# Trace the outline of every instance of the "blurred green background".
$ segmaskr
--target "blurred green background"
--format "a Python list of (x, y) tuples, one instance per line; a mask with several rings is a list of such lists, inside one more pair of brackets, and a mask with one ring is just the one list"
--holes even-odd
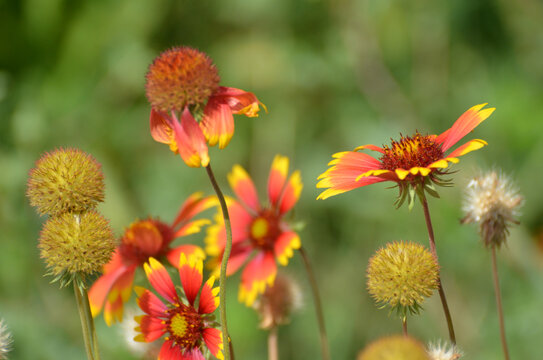
[[(50, 285), (36, 247), (42, 221), (25, 199), (26, 174), (43, 152), (62, 146), (74, 146), (93, 154), (103, 166), (107, 182), (106, 202), (100, 206), (118, 236), (133, 220), (151, 215), (170, 222), (184, 198), (196, 190), (212, 193), (204, 170), (189, 168), (165, 146), (152, 141), (148, 127), (149, 106), (144, 96), (144, 77), (149, 63), (159, 52), (177, 44), (190, 45), (210, 54), (219, 69), (223, 85), (253, 91), (270, 110), (254, 120), (237, 116), (234, 140), (224, 151), (210, 150), (214, 171), (228, 194), (226, 175), (234, 163), (241, 163), (252, 175), (264, 199), (266, 178), (273, 156), (278, 153), (291, 157), (291, 168), (301, 169), (305, 187), (294, 215), (308, 224), (300, 235), (317, 271), (333, 359), (352, 359), (366, 343), (381, 336), (401, 332), (400, 322), (375, 307), (365, 288), (365, 269), (372, 252), (392, 240), (428, 241), (421, 207), (393, 209), (396, 190), (385, 189), (391, 184), (379, 184), (317, 202), (316, 177), (325, 170), (332, 153), (369, 143), (384, 144), (401, 132), (442, 133), (470, 106), (487, 101), (498, 110), (467, 138), (484, 138), (490, 145), (461, 159), (454, 175), (455, 186), (441, 191), (442, 199), (430, 199), (443, 278), (459, 342), (468, 359), (491, 360), (502, 358), (488, 252), (480, 244), (475, 226), (460, 226), (463, 187), (481, 169), (501, 169), (516, 180), (526, 200), (520, 225), (512, 230), (508, 245), (498, 255), (510, 352), (514, 359), (540, 359), (543, 334), (543, 249), (536, 239), (543, 240), (543, 193), (540, 178), (543, 174), (543, 6), (540, 1), (458, 0), (453, 2), (380, 0), (200, 0), (101, 0), (91, 1), (43, 0), (0, 1), (0, 269), (0, 317), (5, 319), (15, 338), (11, 359), (83, 359), (85, 354), (72, 290)], [(313, 305), (301, 260), (296, 256), (285, 271), (295, 277), (306, 294), (303, 308), (293, 316), (292, 323), (280, 329), (281, 359), (318, 359), (320, 355)], [(266, 332), (257, 329), (257, 315), (236, 300), (239, 275), (229, 279), (229, 323), (238, 359), (262, 359), (266, 357)], [(409, 320), (410, 333), (425, 342), (448, 338), (439, 298), (436, 294), (426, 304), (423, 314)], [(100, 317), (97, 324), (103, 359), (139, 359), (129, 351), (119, 326), (108, 328)], [(202, 244), (203, 234), (192, 239)]]

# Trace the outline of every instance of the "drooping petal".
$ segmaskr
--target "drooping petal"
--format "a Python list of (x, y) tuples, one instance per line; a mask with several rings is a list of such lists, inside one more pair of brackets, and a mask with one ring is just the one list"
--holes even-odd
[(266, 111), (265, 106), (261, 103), (253, 93), (234, 88), (226, 87), (220, 87), (212, 96), (210, 99), (216, 99), (217, 101), (228, 105), (234, 114), (242, 114), (251, 117), (257, 117), (260, 109), (258, 105), (262, 105)]
[(97, 316), (100, 312), (104, 304), (105, 300), (111, 289), (115, 283), (125, 272), (130, 271), (135, 271), (123, 266), (122, 266), (109, 273), (106, 273), (96, 280), (97, 281), (93, 284), (88, 293), (90, 306), (93, 317)]
[(198, 307), (198, 312), (201, 314), (209, 314), (215, 311), (219, 304), (219, 297), (218, 295), (219, 291), (219, 287), (213, 288), (214, 280), (215, 282), (215, 277), (211, 276), (204, 284), (201, 291), (200, 296)]
[(206, 257), (204, 250), (200, 247), (195, 245), (189, 244), (184, 244), (186, 245), (181, 245), (169, 251), (166, 255), (168, 260), (171, 265), (177, 268), (179, 266), (180, 256), (183, 253), (187, 257), (194, 256), (202, 260)]
[(276, 155), (272, 163), (268, 179), (268, 195), (270, 203), (273, 207), (276, 207), (278, 203), (280, 197), (287, 177), (289, 165), (289, 158), (280, 155)]
[(283, 214), (289, 211), (297, 202), (300, 196), (303, 186), (301, 179), (301, 175), (300, 171), (295, 171), (290, 177), (282, 193), (280, 202), (279, 207), (279, 213)]
[[(172, 225), (172, 228), (176, 228), (180, 226), (184, 227), (192, 218), (201, 212), (206, 210), (217, 204), (216, 197), (212, 196), (204, 197), (201, 192), (191, 194), (187, 199), (181, 206)], [(184, 236), (179, 234), (176, 236)]]
[(204, 115), (200, 123), (202, 131), (210, 146), (215, 146), (218, 142), (220, 150), (226, 147), (230, 141), (234, 133), (234, 120), (231, 108), (225, 103), (223, 97), (216, 97), (212, 96), (209, 99), (204, 110)]
[(206, 345), (210, 351), (212, 355), (219, 359), (224, 359), (224, 356), (222, 352), (223, 348), (222, 336), (222, 332), (220, 330), (213, 328), (205, 328), (203, 331), (203, 338)]
[(239, 199), (250, 209), (258, 213), (260, 207), (259, 201), (256, 189), (252, 180), (244, 168), (239, 165), (234, 165), (231, 172), (227, 176), (228, 181), (232, 189)]
[(267, 285), (273, 284), (277, 271), (277, 267), (273, 253), (270, 251), (262, 251), (257, 253), (255, 257), (249, 262), (243, 271), (242, 276), (242, 280), (238, 297), (240, 302), (244, 303), (248, 306), (252, 305), (257, 296), (265, 291)]
[(175, 119), (172, 122), (175, 138), (179, 153), (182, 158), (188, 166), (193, 167), (207, 166), (209, 163), (209, 159), (208, 150), (205, 138), (198, 124), (191, 114), (187, 107), (182, 113), (181, 122)]
[(122, 321), (124, 305), (129, 299), (131, 295), (134, 276), (136, 267), (132, 266), (119, 277), (112, 287), (106, 299), (106, 305), (104, 309), (104, 318), (107, 324), (111, 325), (115, 320)]
[(474, 106), (461, 115), (451, 128), (439, 135), (435, 140), (436, 143), (442, 144), (442, 150), (446, 151), (455, 144), (491, 115), (495, 108), (488, 108), (481, 110), (487, 103)]
[(197, 258), (193, 256), (187, 258), (186, 254), (181, 254), (179, 264), (179, 273), (182, 286), (187, 299), (191, 306), (194, 306), (194, 301), (200, 290), (202, 284), (203, 278), (203, 265), (202, 260)]
[(135, 287), (136, 294), (138, 295), (137, 302), (139, 306), (145, 313), (154, 317), (163, 317), (167, 316), (167, 312), (168, 308), (155, 294), (148, 290), (142, 287)]
[(274, 252), (277, 259), (280, 264), (287, 267), (289, 259), (293, 256), (293, 250), (299, 249), (301, 246), (301, 240), (296, 232), (289, 231), (281, 234), (277, 239), (274, 245)]
[(104, 312), (103, 316), (106, 323), (109, 326), (116, 322), (122, 322), (123, 308), (123, 303), (121, 297), (117, 297), (113, 300), (107, 300), (104, 307)]
[(152, 316), (146, 315), (136, 317), (136, 321), (140, 324), (134, 329), (142, 333), (136, 336), (134, 340), (141, 342), (152, 342), (156, 340), (165, 334), (167, 328), (165, 322), (161, 319)]
[(161, 296), (172, 304), (176, 303), (178, 298), (176, 290), (174, 285), (166, 269), (160, 262), (155, 259), (151, 257), (149, 258), (149, 262), (144, 264), (144, 269), (147, 277), (149, 281), (153, 287)]
[(165, 114), (156, 110), (152, 109), (150, 116), (150, 131), (152, 136), (155, 141), (162, 143), (168, 144), (172, 152), (177, 153), (178, 151), (177, 145), (175, 141), (175, 137), (173, 133), (173, 130), (168, 120), (168, 116)]
[(333, 154), (334, 159), (329, 162), (330, 168), (317, 178), (321, 180), (317, 184), (317, 188), (328, 188), (317, 197), (317, 199), (325, 199), (354, 189), (360, 187), (379, 182), (386, 181), (387, 179), (375, 176), (369, 176), (358, 179), (361, 174), (371, 170), (380, 170), (381, 163), (376, 159), (364, 153), (348, 151)]

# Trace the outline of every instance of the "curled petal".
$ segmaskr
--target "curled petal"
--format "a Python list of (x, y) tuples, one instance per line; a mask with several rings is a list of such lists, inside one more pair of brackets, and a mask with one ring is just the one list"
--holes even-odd
[(176, 153), (178, 152), (177, 145), (175, 141), (175, 137), (167, 115), (152, 108), (150, 116), (150, 131), (152, 136), (155, 141), (162, 143), (168, 144), (173, 152)]
[(247, 172), (239, 165), (234, 165), (231, 172), (227, 176), (230, 186), (237, 196), (247, 207), (256, 212), (259, 212), (260, 206), (257, 194), (256, 189), (253, 182)]
[(221, 102), (228, 105), (234, 114), (242, 114), (251, 117), (257, 117), (260, 109), (258, 105), (262, 105), (266, 111), (265, 106), (261, 103), (253, 93), (234, 88), (224, 87), (220, 87), (216, 93), (210, 98), (216, 99)]

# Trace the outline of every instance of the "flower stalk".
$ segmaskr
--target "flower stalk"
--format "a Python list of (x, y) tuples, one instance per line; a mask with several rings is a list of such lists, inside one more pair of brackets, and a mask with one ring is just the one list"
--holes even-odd
[(225, 199), (223, 194), (216, 180), (213, 172), (211, 168), (210, 162), (205, 168), (212, 185), (218, 198), (221, 207), (226, 233), (226, 243), (221, 263), (219, 283), (220, 283), (220, 293), (219, 291), (220, 304), (219, 308), (224, 349), (223, 352), (226, 360), (231, 360), (230, 351), (230, 339), (227, 328), (226, 305), (226, 277), (227, 263), (231, 252), (232, 244), (232, 232), (230, 219)]
[(308, 257), (303, 246), (298, 249), (303, 260), (310, 284), (314, 301), (319, 330), (321, 349), (323, 360), (330, 360), (330, 355), (328, 342), (321, 302), (317, 283)]
[[(429, 237), (430, 249), (438, 265), (439, 265), (439, 262), (435, 242), (434, 232), (429, 211), (427, 199), (422, 192), (422, 196), (419, 197), (422, 204)], [(439, 272), (438, 274), (439, 286), (438, 290), (446, 319), (451, 343), (454, 345), (456, 344), (456, 339), (452, 320), (446, 297), (445, 293), (443, 289), (441, 278)]]
[(96, 334), (88, 300), (87, 290), (75, 281), (73, 288), (79, 312), (86, 352), (88, 360), (98, 360), (100, 359)]
[(491, 246), (492, 270), (497, 308), (499, 320), (500, 330), (500, 336), (505, 360), (510, 360), (508, 347), (506, 339), (504, 318), (503, 311), (499, 281), (497, 266), (496, 254), (496, 250), (495, 246)]
[(269, 329), (268, 336), (268, 360), (279, 360), (278, 343), (278, 328), (277, 326), (273, 326), (273, 327)]

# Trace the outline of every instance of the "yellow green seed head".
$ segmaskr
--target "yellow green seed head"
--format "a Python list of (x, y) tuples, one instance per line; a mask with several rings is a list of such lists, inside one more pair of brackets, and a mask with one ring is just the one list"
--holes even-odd
[(397, 335), (378, 339), (370, 344), (358, 355), (357, 360), (430, 360), (430, 359), (425, 350), (423, 345), (416, 340), (410, 337)]
[(418, 312), (425, 298), (431, 296), (438, 287), (439, 281), (439, 267), (433, 256), (426, 248), (419, 244), (401, 241), (387, 244), (384, 248), (378, 250), (370, 260), (367, 270), (367, 287), (370, 294), (381, 307), (389, 306), (403, 317), (409, 312), (413, 314)]
[(479, 226), (479, 231), (485, 246), (489, 247), (494, 246), (499, 247), (505, 242), (509, 232), (508, 228), (512, 224), (518, 224), (519, 209), (523, 202), (523, 199), (519, 192), (509, 179), (503, 175), (498, 174), (496, 170), (475, 178), (468, 183), (464, 206), (464, 210), (466, 215), (462, 221), (464, 223), (477, 223)]
[[(55, 276), (55, 280), (68, 279), (78, 276), (84, 278), (88, 275), (102, 271), (102, 267), (109, 261), (116, 246), (115, 240), (108, 221), (101, 215), (95, 211), (91, 210), (80, 214), (76, 213), (63, 213), (58, 216), (49, 218), (40, 233), (39, 246), (41, 256), (45, 261), (51, 275)], [(71, 281), (68, 280), (63, 286)]]
[(54, 216), (67, 212), (79, 212), (94, 208), (98, 202), (104, 201), (104, 177), (99, 163), (91, 156), (78, 149), (64, 149), (60, 148), (50, 153), (46, 153), (36, 162), (36, 166), (30, 171), (27, 186), (27, 194), (31, 205), (35, 207), (40, 215), (46, 214)]

